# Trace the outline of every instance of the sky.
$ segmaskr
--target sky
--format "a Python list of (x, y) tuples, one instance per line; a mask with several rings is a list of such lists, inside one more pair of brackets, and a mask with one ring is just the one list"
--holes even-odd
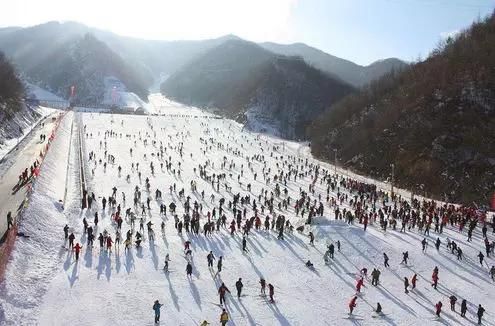
[(495, 0), (247, 0), (136, 0), (132, 1), (98, 0), (1, 0), (0, 26), (30, 26), (50, 21), (77, 21), (90, 26), (111, 31), (123, 35), (148, 39), (176, 40), (181, 39), (206, 39), (231, 34), (256, 42), (268, 41), (282, 43), (292, 43), (301, 42), (313, 46), (333, 55), (365, 65), (383, 58), (396, 57), (408, 61), (424, 58), (441, 40), (469, 26), (474, 20), (492, 13), (495, 7)]

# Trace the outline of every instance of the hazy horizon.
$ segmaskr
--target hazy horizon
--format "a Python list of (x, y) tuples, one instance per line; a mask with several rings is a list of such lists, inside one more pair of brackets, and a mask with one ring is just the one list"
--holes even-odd
[(5, 4), (0, 16), (0, 27), (28, 27), (53, 21), (66, 22), (77, 22), (93, 28), (109, 31), (118, 35), (142, 39), (171, 41), (212, 39), (231, 34), (253, 42), (273, 42), (283, 44), (303, 43), (321, 50), (329, 54), (364, 65), (380, 60), (393, 57), (408, 61), (412, 61), (419, 57), (426, 57), (439, 41), (466, 28), (474, 21), (491, 13), (495, 7), (494, 1), (482, 0), (458, 0), (454, 1), (438, 0), (349, 0), (344, 2), (329, 0), (273, 0), (269, 1), (213, 0), (206, 3), (191, 0), (155, 2), (151, 0), (143, 0), (139, 2), (106, 1), (101, 3), (94, 0), (69, 5), (61, 0), (49, 0), (41, 2), (32, 0), (20, 0)]

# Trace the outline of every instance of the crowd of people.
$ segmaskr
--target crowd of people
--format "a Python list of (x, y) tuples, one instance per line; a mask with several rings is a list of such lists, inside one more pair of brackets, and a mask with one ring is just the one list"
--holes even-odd
[[(419, 244), (425, 254), (431, 245), (438, 251), (447, 250), (453, 254), (458, 264), (463, 264), (464, 256), (460, 245), (444, 235), (445, 229), (464, 234), (468, 240), (480, 248), (478, 260), (487, 273), (495, 282), (495, 266), (489, 268), (485, 259), (494, 254), (495, 240), (495, 220), (488, 220), (486, 215), (471, 207), (453, 205), (417, 198), (407, 198), (378, 189), (376, 185), (334, 173), (318, 161), (287, 151), (259, 136), (254, 139), (243, 136), (240, 140), (226, 128), (211, 128), (207, 121), (201, 123), (202, 135), (197, 141), (200, 155), (184, 146), (184, 141), (192, 137), (190, 131), (184, 130), (166, 134), (164, 127), (156, 127), (152, 118), (147, 118), (147, 130), (119, 132), (117, 126), (101, 133), (84, 128), (86, 139), (99, 139), (97, 148), (88, 148), (86, 166), (92, 178), (112, 167), (134, 189), (129, 200), (127, 190), (114, 187), (107, 189), (86, 189), (82, 195), (81, 206), (86, 212), (80, 226), (86, 238), (86, 250), (93, 250), (95, 236), (101, 252), (119, 251), (122, 244), (125, 252), (141, 248), (143, 241), (155, 241), (155, 228), (160, 227), (161, 236), (165, 237), (165, 221), (171, 219), (178, 235), (188, 235), (183, 251), (186, 277), (192, 278), (194, 266), (192, 259), (194, 236), (210, 237), (215, 235), (240, 237), (242, 245), (242, 253), (249, 254), (248, 239), (263, 231), (273, 235), (275, 241), (282, 241), (295, 232), (308, 236), (309, 246), (315, 246), (315, 236), (311, 227), (315, 219), (323, 216), (347, 223), (350, 228), (362, 227), (365, 233), (370, 226), (385, 232), (422, 234), (423, 239)], [(390, 253), (383, 252), (383, 265), (363, 267), (357, 274), (356, 287), (348, 304), (350, 316), (357, 309), (361, 293), (368, 279), (368, 267), (371, 268), (371, 286), (380, 287), (380, 275), (388, 270), (391, 264), (408, 265), (411, 258), (407, 250), (398, 264), (398, 257), (389, 257)], [(220, 321), (224, 326), (229, 320), (226, 299), (231, 290), (222, 282), (218, 288), (219, 303), (221, 307)], [(341, 240), (334, 239), (328, 243), (321, 264), (332, 264), (341, 250)], [(78, 261), (82, 245), (76, 242), (74, 233), (67, 224), (64, 229), (65, 240)], [(218, 276), (222, 271), (224, 256), (217, 257), (210, 251), (206, 258), (206, 266)], [(267, 304), (275, 303), (275, 285), (262, 278), (256, 282), (260, 285), (259, 295), (266, 296), (264, 288), (268, 287)], [(129, 144), (128, 159), (111, 152), (109, 143), (124, 140)], [(419, 273), (402, 277), (405, 295), (414, 294)], [(98, 227), (101, 210), (110, 212), (112, 223), (109, 229)], [(157, 173), (165, 173), (173, 177), (174, 182), (166, 185), (152, 183)], [(431, 287), (438, 290), (440, 269), (432, 265)], [(237, 298), (241, 299), (244, 285), (240, 277), (235, 284)], [(161, 305), (158, 300), (154, 302), (155, 322), (159, 322)], [(166, 253), (163, 270), (167, 274), (171, 265), (170, 253)], [(462, 317), (466, 318), (468, 298), (463, 298), (460, 311)], [(475, 314), (481, 324), (485, 309), (480, 303)], [(198, 164), (190, 171), (184, 171), (184, 159)], [(442, 304), (441, 300), (431, 309), (441, 318)], [(455, 311), (457, 299), (453, 294), (449, 299), (451, 311)], [(382, 315), (385, 304), (378, 302), (374, 314)], [(256, 154), (247, 154), (246, 147), (257, 148)], [(137, 156), (136, 148), (144, 148), (145, 155)], [(211, 155), (220, 152), (226, 155), (214, 160)], [(155, 226), (150, 217), (160, 218), (161, 223)], [(308, 260), (305, 267), (315, 269), (315, 263)], [(258, 180), (264, 187), (252, 187)], [(167, 203), (163, 195), (168, 193), (170, 199)], [(189, 181), (184, 174), (195, 176)], [(218, 266), (214, 272), (214, 261)], [(473, 233), (480, 234), (473, 239)], [(288, 190), (297, 186), (298, 190)]]

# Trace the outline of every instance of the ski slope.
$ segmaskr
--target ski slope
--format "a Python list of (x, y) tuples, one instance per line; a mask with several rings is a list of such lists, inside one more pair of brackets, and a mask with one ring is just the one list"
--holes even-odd
[[(285, 240), (278, 240), (276, 231), (252, 231), (247, 238), (248, 253), (242, 253), (240, 233), (231, 236), (229, 230), (222, 228), (211, 236), (177, 233), (168, 205), (175, 201), (178, 217), (182, 218), (184, 200), (177, 196), (180, 190), (202, 205), (201, 227), (206, 219), (207, 212), (218, 206), (222, 196), (228, 204), (234, 194), (248, 195), (258, 203), (258, 196), (262, 190), (274, 191), (273, 175), (293, 158), (305, 177), (287, 181), (288, 194), (292, 199), (289, 210), (275, 208), (275, 213), (285, 215), (296, 228), (305, 222), (294, 211), (293, 205), (301, 189), (306, 191), (314, 179), (309, 165), (313, 162), (333, 172), (331, 166), (312, 159), (298, 144), (243, 130), (242, 125), (225, 119), (217, 119), (205, 112), (178, 105), (155, 96), (152, 103), (161, 115), (153, 117), (88, 113), (81, 113), (82, 124), (76, 126), (74, 134), (85, 126), (85, 165), (89, 191), (95, 193), (98, 206), (81, 212), (76, 139), (72, 139), (69, 169), (69, 193), (65, 211), (61, 211), (52, 192), (65, 178), (66, 161), (57, 156), (68, 149), (69, 119), (63, 126), (41, 171), (42, 178), (35, 191), (28, 215), (20, 228), (32, 237), (18, 240), (4, 281), (0, 287), (0, 325), (153, 325), (152, 303), (158, 299), (164, 305), (161, 310), (161, 325), (198, 325), (204, 320), (217, 325), (221, 311), (217, 290), (222, 281), (231, 290), (226, 306), (231, 318), (229, 325), (430, 325), (437, 323), (448, 325), (476, 324), (476, 308), (480, 303), (486, 308), (483, 325), (495, 325), (495, 283), (489, 278), (488, 267), (494, 264), (493, 258), (486, 258), (487, 266), (480, 266), (475, 255), (484, 247), (478, 227), (471, 242), (466, 242), (466, 236), (449, 227), (440, 235), (430, 231), (428, 251), (423, 253), (421, 247), (422, 234), (415, 230), (404, 233), (388, 229), (386, 234), (373, 224), (366, 231), (356, 222), (352, 227), (334, 217), (334, 208), (325, 202), (326, 185), (317, 180), (311, 199), (321, 194), (325, 210), (323, 216), (315, 218), (311, 229), (316, 238), (314, 247), (309, 245), (308, 230), (285, 234)], [(112, 209), (102, 210), (101, 196), (111, 196), (114, 185), (118, 189), (116, 198), (123, 211), (132, 205), (135, 186), (142, 190), (142, 202), (152, 196), (151, 208), (144, 216), (145, 222), (152, 221), (156, 239), (150, 242), (146, 231), (142, 247), (125, 253), (122, 244), (120, 251), (100, 252), (97, 239), (92, 250), (87, 248), (82, 220), (85, 216), (92, 226), (95, 211), (100, 215), (96, 235), (106, 229), (114, 239), (116, 225), (111, 219)], [(355, 285), (363, 266), (370, 271), (377, 266), (382, 272), (379, 287), (373, 287), (367, 277), (352, 317), (348, 315), (348, 302), (356, 294)], [(63, 227), (67, 222), (84, 248), (77, 263), (73, 254), (63, 248)], [(199, 176), (198, 166), (207, 163), (207, 175), (226, 173), (218, 191)], [(186, 277), (183, 244), (187, 239), (192, 242), (193, 276), (191, 280)], [(341, 241), (341, 250), (327, 266), (322, 259), (328, 243)], [(445, 247), (447, 237), (457, 242), (464, 252), (465, 259), (460, 263)], [(210, 250), (218, 257), (223, 256), (223, 271), (216, 276), (216, 260), (213, 271), (208, 269), (206, 257)], [(274, 304), (260, 294), (259, 277), (275, 286)], [(414, 273), (418, 273), (418, 286), (408, 294), (404, 294), (403, 277), (411, 278)], [(263, 163), (252, 158), (263, 154), (272, 179), (268, 185), (262, 175)], [(439, 268), (439, 287), (436, 291), (429, 285), (434, 266)], [(458, 297), (457, 312), (450, 312), (448, 298), (453, 293)], [(467, 319), (459, 317), (460, 303), (464, 298), (468, 300)], [(244, 282), (243, 296), (236, 298), (235, 284), (239, 277)], [(434, 318), (434, 304), (443, 301), (442, 319)], [(168, 253), (170, 257), (170, 273), (163, 272), (164, 257)], [(407, 266), (400, 264), (403, 251), (409, 251), (410, 261)], [(175, 173), (159, 165), (170, 157)], [(372, 311), (379, 301), (385, 314), (378, 317)], [(383, 251), (390, 257), (390, 269), (383, 268)], [(161, 201), (167, 205), (167, 216), (158, 214)], [(432, 244), (439, 235), (442, 245), (438, 253)], [(122, 228), (122, 238), (131, 227), (125, 218)], [(109, 155), (115, 156), (115, 164), (103, 165)], [(163, 158), (157, 158), (161, 142), (166, 150)], [(162, 190), (162, 201), (154, 199), (156, 188)], [(304, 266), (307, 259), (315, 263), (314, 271)], [(141, 178), (130, 167), (138, 162)], [(226, 204), (227, 226), (233, 218)], [(246, 206), (248, 218), (254, 215), (251, 204)], [(147, 176), (151, 185), (149, 194), (144, 187)], [(350, 209), (349, 201), (344, 201), (339, 208)], [(191, 181), (197, 182), (197, 192), (191, 191)], [(96, 161), (88, 161), (90, 151), (95, 153)], [(105, 137), (106, 130), (117, 134), (113, 137)], [(166, 223), (164, 235), (160, 230), (162, 220)], [(182, 142), (184, 148), (182, 158), (178, 149)], [(155, 174), (151, 175), (150, 162), (155, 166)], [(177, 191), (168, 191), (174, 183)], [(123, 206), (122, 191), (127, 199)], [(140, 206), (135, 213), (141, 217)], [(222, 169), (224, 158), (228, 165)], [(286, 197), (282, 194), (275, 203)], [(232, 190), (225, 189), (225, 182)]]

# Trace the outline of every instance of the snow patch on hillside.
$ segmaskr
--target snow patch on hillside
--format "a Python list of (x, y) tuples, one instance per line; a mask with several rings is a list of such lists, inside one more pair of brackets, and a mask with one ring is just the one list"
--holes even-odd
[(128, 92), (126, 87), (120, 80), (112, 76), (108, 76), (104, 78), (105, 91), (104, 94), (103, 104), (109, 106), (116, 106), (126, 111), (135, 111), (138, 109), (142, 108), (145, 113), (152, 113), (153, 111), (152, 107), (147, 103), (140, 99), (136, 94), (132, 92)]
[(245, 113), (246, 121), (245, 127), (249, 130), (256, 132), (264, 133), (270, 135), (277, 137), (281, 137), (280, 126), (277, 120), (273, 119), (273, 117), (265, 114), (266, 109), (265, 111), (262, 107), (256, 106), (248, 108)]
[(52, 113), (54, 110), (49, 108), (36, 106), (36, 107), (25, 106), (21, 111), (16, 113), (13, 117), (9, 118), (5, 117), (0, 113), (0, 160), (18, 144), (44, 117)]
[(45, 89), (33, 84), (29, 83), (26, 82), (26, 89), (27, 97), (30, 98), (34, 98), (39, 100), (52, 101), (62, 101), (60, 102), (66, 101), (66, 100), (51, 92)]

